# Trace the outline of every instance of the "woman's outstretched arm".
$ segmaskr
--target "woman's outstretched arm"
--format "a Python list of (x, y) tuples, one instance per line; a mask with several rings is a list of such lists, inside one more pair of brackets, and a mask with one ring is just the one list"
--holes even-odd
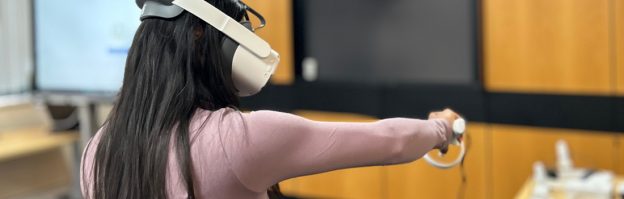
[(221, 133), (222, 143), (234, 172), (243, 184), (254, 191), (262, 191), (272, 185), (285, 179), (339, 169), (354, 167), (396, 164), (410, 162), (419, 158), (432, 149), (446, 145), (447, 140), (451, 133), (451, 128), (447, 121), (441, 119), (427, 120), (400, 118), (386, 119), (368, 123), (319, 122), (306, 119), (292, 114), (270, 111), (258, 111), (249, 113), (237, 114), (228, 114), (225, 119), (231, 128)]

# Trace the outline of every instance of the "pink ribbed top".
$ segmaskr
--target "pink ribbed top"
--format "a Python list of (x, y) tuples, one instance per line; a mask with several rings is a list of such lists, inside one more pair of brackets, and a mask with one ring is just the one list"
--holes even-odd
[[(230, 109), (221, 109), (216, 111), (198, 110), (193, 119), (190, 128), (193, 181), (197, 198), (230, 199), (268, 199), (266, 191), (270, 186), (286, 179), (340, 169), (355, 167), (397, 164), (416, 160), (435, 147), (445, 145), (452, 130), (446, 120), (424, 120), (401, 118), (386, 119), (368, 123), (324, 122), (313, 121), (292, 114), (270, 111), (259, 111), (248, 113), (243, 113)], [(169, 162), (167, 174), (167, 191), (169, 198), (188, 198), (180, 175), (175, 155), (172, 151), (169, 156)], [(93, 190), (91, 180), (94, 155), (101, 132), (98, 132), (84, 153), (83, 163), (85, 179), (81, 182), (83, 193), (88, 189)]]

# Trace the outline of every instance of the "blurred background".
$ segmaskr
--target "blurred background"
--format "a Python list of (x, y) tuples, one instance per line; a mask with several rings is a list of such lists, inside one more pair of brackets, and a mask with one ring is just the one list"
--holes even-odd
[[(555, 144), (559, 140), (566, 140), (574, 167), (610, 172), (613, 183), (606, 198), (617, 197), (624, 169), (624, 0), (619, 0), (341, 0), (245, 0), (249, 5), (261, 13), (268, 21), (267, 27), (258, 32), (283, 58), (271, 82), (259, 95), (243, 99), (244, 110), (270, 109), (294, 113), (314, 120), (363, 122), (390, 117), (410, 117), (425, 118), (430, 111), (450, 107), (467, 117), (470, 147), (463, 166), (447, 170), (437, 169), (420, 160), (405, 165), (350, 169), (292, 179), (281, 183), (283, 192), (289, 196), (303, 198), (527, 198), (537, 195), (540, 179), (534, 170), (534, 163), (540, 161), (548, 168), (558, 168)], [(0, 198), (78, 198), (76, 175), (82, 147), (109, 112), (122, 79), (126, 54), (138, 25), (140, 12), (132, 0), (0, 0)]]

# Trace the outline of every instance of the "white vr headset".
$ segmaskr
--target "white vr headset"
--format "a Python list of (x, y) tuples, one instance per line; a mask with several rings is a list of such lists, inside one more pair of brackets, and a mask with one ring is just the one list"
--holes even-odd
[[(272, 49), (268, 43), (256, 35), (249, 22), (240, 22), (230, 17), (209, 3), (203, 0), (136, 0), (137, 5), (142, 9), (142, 13), (141, 20), (154, 17), (167, 19), (176, 17), (186, 11), (196, 16), (206, 22), (226, 35), (222, 45), (222, 50), (224, 57), (224, 61), (232, 66), (232, 77), (235, 85), (239, 92), (237, 94), (242, 97), (253, 95), (257, 93), (265, 86), (275, 70), (280, 60), (278, 53)], [(264, 25), (264, 19), (256, 12), (252, 8), (247, 8), (247, 10), (258, 16)]]

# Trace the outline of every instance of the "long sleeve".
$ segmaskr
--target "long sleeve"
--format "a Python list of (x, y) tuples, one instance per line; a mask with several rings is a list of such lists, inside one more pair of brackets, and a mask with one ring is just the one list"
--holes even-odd
[(227, 114), (224, 118), (224, 125), (230, 126), (219, 133), (221, 141), (232, 170), (242, 183), (248, 188), (255, 191), (262, 191), (274, 184), (285, 179), (339, 169), (355, 167), (396, 164), (410, 162), (416, 160), (435, 147), (445, 144), (451, 131), (448, 123), (443, 120), (423, 120), (400, 118), (387, 119), (369, 123), (317, 122), (290, 114), (270, 111), (258, 111), (253, 113)]

